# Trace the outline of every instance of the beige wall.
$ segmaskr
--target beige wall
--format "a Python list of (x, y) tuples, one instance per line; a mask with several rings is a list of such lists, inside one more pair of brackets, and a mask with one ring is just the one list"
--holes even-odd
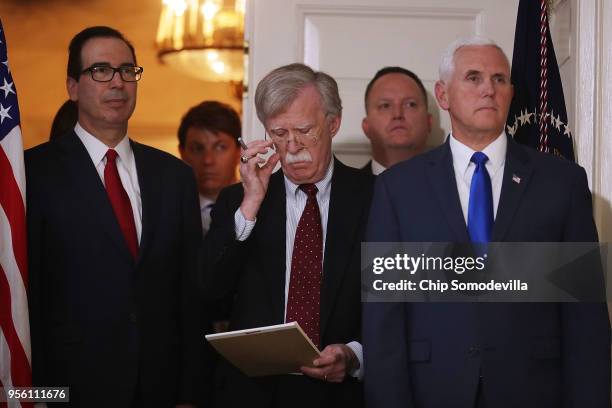
[(129, 134), (134, 139), (176, 154), (176, 131), (181, 117), (188, 108), (205, 99), (217, 99), (239, 108), (238, 100), (233, 98), (228, 86), (189, 78), (170, 67), (162, 65), (157, 60), (154, 44), (161, 4), (161, 0), (0, 0), (0, 14), (8, 44), (9, 62), (18, 93), (25, 147), (37, 145), (47, 139), (52, 119), (60, 105), (68, 98), (65, 87), (67, 52), (67, 47), (72, 36), (85, 27), (95, 25), (109, 25), (122, 31), (133, 43), (136, 49), (139, 64), (144, 67), (144, 74), (139, 86), (139, 92), (136, 110), (130, 122)]

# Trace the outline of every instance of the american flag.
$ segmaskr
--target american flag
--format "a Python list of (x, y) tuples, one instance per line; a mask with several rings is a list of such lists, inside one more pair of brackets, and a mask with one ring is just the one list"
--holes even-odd
[[(6, 41), (1, 20), (0, 23), (0, 383), (2, 388), (31, 386), (31, 354), (27, 294), (28, 278), (26, 240), (25, 196), (25, 173), (20, 122), (16, 91), (8, 64)], [(0, 406), (17, 407), (29, 407), (32, 403), (22, 403), (12, 400), (7, 403), (0, 402)]]
[(541, 151), (564, 157), (569, 160), (574, 161), (573, 141), (569, 125), (561, 80), (548, 22), (548, 9), (550, 0), (520, 0), (517, 17), (511, 77), (514, 88), (514, 95), (508, 116), (506, 129), (507, 133), (520, 143), (533, 147)]

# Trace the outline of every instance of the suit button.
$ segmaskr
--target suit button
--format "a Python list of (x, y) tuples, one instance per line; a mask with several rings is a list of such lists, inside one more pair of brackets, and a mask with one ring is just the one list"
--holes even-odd
[(480, 354), (480, 347), (476, 346), (470, 346), (468, 350), (468, 354), (472, 357), (478, 357)]
[(129, 315), (129, 320), (133, 323), (137, 323), (138, 319), (137, 320), (137, 316), (135, 312), (131, 312)]

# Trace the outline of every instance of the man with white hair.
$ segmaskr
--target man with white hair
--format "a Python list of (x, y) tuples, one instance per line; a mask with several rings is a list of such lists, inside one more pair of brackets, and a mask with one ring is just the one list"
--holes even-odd
[[(291, 64), (273, 70), (258, 84), (255, 99), (257, 114), (271, 140), (254, 140), (242, 152), (240, 169), (242, 182), (222, 191), (212, 212), (212, 225), (205, 241), (205, 288), (209, 298), (218, 299), (233, 296), (235, 300), (230, 323), (231, 331), (297, 321), (316, 346), (322, 350), (321, 356), (314, 361), (314, 367), (301, 367), (302, 375), (281, 375), (254, 379), (246, 377), (225, 361), (217, 368), (216, 381), (220, 386), (215, 393), (216, 407), (293, 407), (362, 406), (361, 373), (360, 243), (364, 236), (374, 177), (348, 167), (333, 158), (331, 143), (340, 126), (342, 105), (335, 80), (325, 73), (317, 72), (302, 64)], [(277, 151), (266, 160), (259, 157), (273, 147)], [(280, 161), (282, 171), (272, 174), (273, 168)]]
[[(374, 242), (597, 242), (597, 234), (592, 215), (591, 198), (584, 170), (573, 163), (518, 145), (504, 133), (504, 125), (513, 93), (508, 59), (500, 48), (489, 40), (473, 37), (451, 44), (440, 65), (440, 78), (435, 87), (436, 98), (441, 108), (449, 112), (452, 130), (444, 145), (389, 170), (377, 178), (367, 232), (367, 240)], [(608, 407), (610, 402), (610, 329), (605, 303), (398, 303), (367, 303), (364, 308), (364, 344), (366, 404), (370, 407), (458, 407)]]

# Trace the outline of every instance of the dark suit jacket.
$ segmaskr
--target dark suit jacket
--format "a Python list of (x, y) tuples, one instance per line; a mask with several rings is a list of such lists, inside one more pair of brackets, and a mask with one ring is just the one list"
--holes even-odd
[[(272, 174), (266, 196), (258, 213), (256, 225), (248, 239), (243, 242), (235, 240), (234, 215), (243, 198), (242, 185), (235, 185), (222, 191), (213, 210), (211, 229), (205, 238), (205, 288), (210, 298), (217, 299), (233, 294), (235, 299), (229, 328), (234, 330), (284, 323), (286, 262), (285, 255), (286, 233), (286, 198), (283, 172)], [(336, 160), (332, 180), (324, 259), (321, 301), (321, 348), (329, 344), (344, 343), (360, 339), (361, 318), (360, 295), (360, 244), (363, 239), (371, 194), (373, 178)], [(270, 407), (274, 406), (311, 407), (338, 406), (348, 404), (354, 408), (362, 405), (361, 385), (352, 377), (339, 384), (326, 383), (304, 376), (283, 376), (249, 379), (223, 361), (217, 369), (215, 394), (218, 407)]]
[(365, 165), (360, 168), (361, 171), (367, 174), (372, 174), (372, 162), (370, 159)]
[[(364, 305), (364, 345), (366, 401), (369, 407), (472, 408), (480, 386), (480, 399), (488, 407), (608, 407), (610, 400), (610, 328), (605, 304), (483, 303), (388, 303)], [(591, 199), (584, 171), (573, 163), (520, 146), (509, 139), (500, 199), (493, 232), (493, 242), (555, 242), (597, 241), (597, 234), (592, 216)], [(442, 242), (469, 242), (457, 190), (449, 142), (438, 148), (393, 167), (377, 178), (368, 227), (368, 241)], [(513, 174), (521, 179), (520, 184), (512, 181)]]
[(30, 306), (34, 381), (36, 386), (69, 386), (71, 405), (77, 407), (130, 407), (136, 396), (144, 406), (171, 407), (177, 402), (194, 401), (199, 388), (200, 352), (199, 313), (193, 288), (198, 261), (197, 256), (201, 238), (201, 227), (195, 182), (191, 169), (168, 154), (132, 141), (142, 201), (142, 234), (138, 259), (134, 263), (120, 230), (102, 182), (84, 146), (74, 133), (70, 132), (56, 142), (42, 144), (26, 152), (27, 197), (30, 279)]

